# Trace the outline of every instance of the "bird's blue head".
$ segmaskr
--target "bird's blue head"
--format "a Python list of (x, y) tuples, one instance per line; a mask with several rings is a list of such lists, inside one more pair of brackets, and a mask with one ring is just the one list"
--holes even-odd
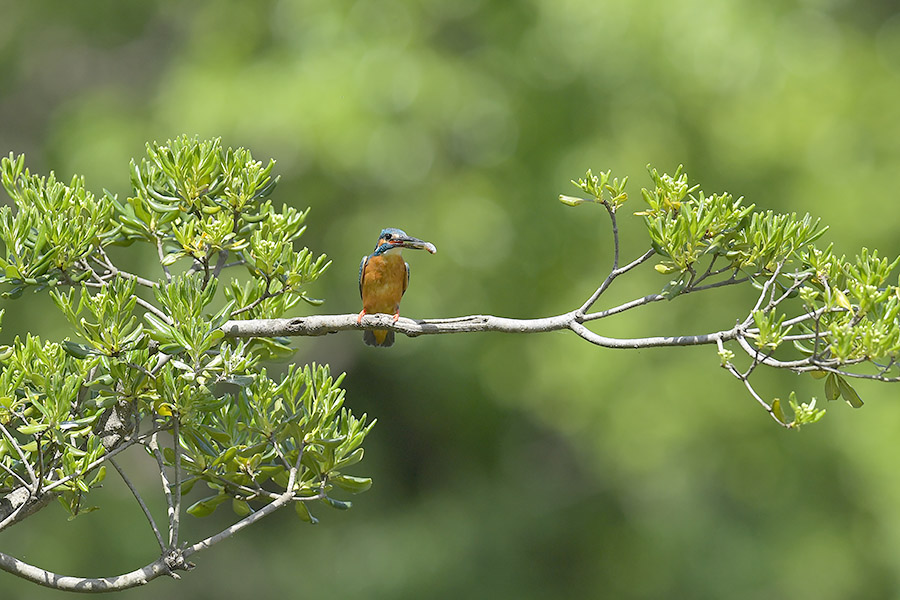
[(430, 243), (410, 236), (400, 229), (394, 228), (385, 228), (381, 232), (373, 254), (377, 256), (392, 250), (401, 248), (420, 249), (424, 249), (433, 254), (436, 252), (436, 247)]

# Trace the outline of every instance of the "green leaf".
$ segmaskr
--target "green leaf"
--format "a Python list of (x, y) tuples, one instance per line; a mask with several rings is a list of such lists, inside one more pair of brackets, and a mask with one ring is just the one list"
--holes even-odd
[(182, 495), (186, 495), (191, 491), (195, 484), (198, 480), (198, 478), (195, 477), (188, 479), (182, 483), (181, 488)]
[(91, 481), (89, 485), (90, 487), (94, 487), (100, 484), (105, 479), (107, 471), (106, 467), (107, 466), (103, 465), (98, 469), (97, 473)]
[(337, 475), (329, 478), (329, 481), (339, 488), (354, 494), (365, 492), (372, 486), (372, 479), (367, 477), (357, 477), (346, 475)]
[(252, 510), (248, 502), (247, 501), (235, 498), (232, 501), (232, 509), (235, 514), (240, 517), (244, 517), (250, 514)]
[(334, 499), (328, 496), (326, 496), (321, 499), (325, 504), (333, 508), (340, 510), (349, 510), (352, 506), (352, 502), (346, 501), (342, 501)]
[(832, 401), (837, 399), (841, 396), (841, 392), (837, 382), (837, 379), (834, 373), (829, 373), (825, 382), (825, 396), (828, 401)]
[(662, 262), (655, 265), (654, 268), (658, 273), (663, 274), (669, 274), (678, 270), (674, 263), (668, 262)]
[(319, 523), (317, 518), (312, 515), (307, 506), (307, 502), (298, 501), (294, 503), (296, 514), (304, 521), (314, 525)]
[(93, 353), (92, 348), (83, 344), (76, 343), (68, 340), (63, 340), (62, 346), (66, 353), (77, 359), (83, 359)]
[(671, 300), (679, 295), (687, 286), (690, 280), (690, 272), (684, 272), (679, 278), (671, 281), (664, 287), (660, 293), (664, 297), (668, 300)]
[(361, 461), (364, 456), (364, 449), (361, 447), (355, 450), (351, 453), (336, 462), (334, 467), (336, 471), (355, 464)]
[(165, 255), (160, 262), (161, 265), (167, 267), (172, 265), (186, 255), (182, 252), (176, 252)]
[(568, 206), (577, 206), (581, 204), (589, 201), (584, 199), (560, 194), (559, 197), (559, 201)]
[(229, 377), (224, 380), (225, 383), (229, 383), (241, 387), (246, 387), (252, 384), (254, 380), (254, 377), (250, 375), (234, 375)]
[(33, 435), (44, 431), (49, 428), (49, 424), (37, 422), (28, 425), (24, 425), (17, 428), (17, 430), (24, 435)]
[(852, 408), (859, 408), (863, 406), (863, 402), (853, 387), (849, 385), (843, 377), (838, 376), (836, 377), (841, 396)]
[(213, 461), (210, 466), (216, 466), (221, 464), (225, 464), (229, 462), (234, 458), (237, 453), (238, 449), (237, 447), (230, 447)]
[(175, 331), (173, 327), (166, 323), (154, 314), (148, 312), (144, 314), (145, 321), (147, 320), (151, 328), (150, 335), (159, 341), (165, 339), (172, 339), (175, 335)]
[(834, 295), (837, 305), (847, 310), (848, 311), (852, 312), (852, 306), (845, 294), (840, 289), (834, 290)]
[(779, 398), (775, 398), (772, 403), (771, 407), (772, 411), (775, 416), (781, 423), (785, 423), (785, 419), (783, 411), (781, 407), (781, 402)]
[(226, 501), (229, 497), (223, 493), (217, 495), (208, 497), (198, 501), (191, 505), (187, 510), (188, 513), (196, 517), (205, 517), (210, 515), (215, 511), (216, 507)]
[(166, 343), (164, 344), (160, 344), (159, 349), (161, 353), (174, 356), (174, 355), (178, 355), (186, 351), (186, 348), (182, 345), (175, 343)]

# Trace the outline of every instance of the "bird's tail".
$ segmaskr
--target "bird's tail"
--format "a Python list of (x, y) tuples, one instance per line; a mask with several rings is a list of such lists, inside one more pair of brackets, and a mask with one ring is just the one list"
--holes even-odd
[(393, 345), (395, 338), (394, 331), (390, 330), (365, 330), (363, 337), (364, 341), (367, 345), (374, 346), (388, 347)]

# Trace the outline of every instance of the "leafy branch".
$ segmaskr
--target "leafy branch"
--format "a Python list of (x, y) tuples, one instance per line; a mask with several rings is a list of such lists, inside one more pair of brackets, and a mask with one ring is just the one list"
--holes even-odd
[[(202, 141), (185, 137), (147, 146), (147, 158), (131, 165), (133, 192), (124, 202), (108, 192), (95, 197), (78, 177), (68, 184), (28, 173), (22, 156), (0, 160), (0, 176), (14, 205), (0, 208), (1, 296), (18, 299), (26, 290), (47, 291), (71, 325), (72, 337), (55, 343), (29, 334), (0, 350), (0, 530), (20, 522), (57, 499), (73, 518), (97, 508), (86, 503), (90, 492), (105, 483), (109, 464), (131, 492), (160, 548), (160, 556), (144, 567), (117, 577), (95, 579), (59, 576), (0, 553), (0, 568), (49, 587), (81, 591), (119, 590), (192, 568), (188, 558), (290, 503), (301, 519), (314, 524), (313, 504), (346, 510), (352, 504), (336, 495), (366, 491), (372, 480), (345, 473), (363, 458), (362, 443), (374, 424), (344, 408), (343, 376), (333, 377), (327, 366), (294, 367), (274, 378), (261, 365), (266, 359), (292, 352), (285, 340), (227, 340), (220, 326), (236, 315), (260, 318), (281, 316), (302, 301), (317, 304), (304, 289), (328, 268), (327, 258), (295, 246), (304, 231), (307, 212), (284, 206), (277, 210), (268, 198), (278, 181), (271, 174), (274, 163), (256, 162), (246, 149), (223, 149), (218, 140)], [(142, 497), (147, 493), (124, 472), (115, 457), (138, 447), (156, 465), (167, 514), (162, 528)], [(227, 502), (239, 519), (234, 525), (201, 541), (183, 542), (179, 529), (184, 512), (202, 518)], [(147, 247), (161, 267), (157, 279), (117, 267), (124, 247)], [(241, 283), (229, 273), (246, 273)]]
[[(590, 172), (574, 183), (582, 195), (559, 197), (565, 205), (599, 204), (609, 218), (613, 256), (608, 273), (582, 304), (565, 313), (538, 319), (513, 319), (488, 315), (418, 320), (373, 314), (289, 316), (301, 302), (318, 305), (305, 289), (328, 269), (328, 259), (299, 246), (308, 212), (272, 204), (274, 162), (255, 161), (249, 151), (184, 137), (148, 146), (146, 158), (131, 164), (131, 193), (123, 200), (109, 192), (94, 196), (77, 176), (68, 183), (28, 173), (22, 156), (0, 160), (0, 177), (13, 205), (0, 207), (0, 297), (14, 299), (29, 291), (47, 291), (72, 328), (70, 338), (56, 342), (28, 335), (0, 348), (0, 530), (21, 522), (56, 499), (73, 518), (97, 508), (87, 503), (91, 491), (106, 483), (109, 464), (128, 488), (159, 548), (159, 556), (141, 568), (115, 577), (93, 579), (57, 575), (0, 553), (0, 568), (45, 586), (78, 591), (116, 591), (192, 568), (188, 558), (291, 503), (301, 519), (315, 524), (314, 507), (350, 508), (340, 495), (366, 492), (372, 480), (348, 474), (363, 457), (362, 444), (373, 424), (343, 407), (342, 376), (333, 377), (326, 365), (294, 367), (272, 378), (263, 365), (269, 358), (291, 354), (288, 337), (370, 328), (390, 329), (410, 336), (489, 331), (523, 333), (568, 330), (593, 345), (614, 349), (714, 345), (720, 364), (777, 423), (791, 429), (814, 423), (825, 414), (815, 400), (765, 398), (753, 384), (760, 369), (782, 369), (823, 379), (825, 399), (863, 405), (850, 380), (900, 381), (897, 353), (900, 348), (900, 290), (892, 282), (897, 264), (865, 249), (851, 260), (815, 245), (826, 229), (810, 216), (759, 211), (726, 193), (706, 195), (678, 168), (672, 176), (650, 169), (651, 186), (641, 191), (647, 248), (636, 256), (622, 258), (618, 218), (628, 199), (627, 180)], [(617, 338), (602, 335), (604, 318), (732, 285), (756, 290), (727, 327), (672, 336)], [(166, 502), (165, 520), (152, 514), (142, 486), (123, 471), (116, 456), (137, 450), (159, 470), (156, 492)], [(228, 504), (239, 520), (229, 527), (200, 541), (183, 542), (180, 523), (185, 513), (201, 518)], [(664, 280), (647, 293), (615, 305), (602, 302), (620, 278), (651, 266)], [(159, 264), (156, 276), (122, 269), (124, 253), (142, 249)]]
[[(628, 198), (625, 188), (627, 180), (612, 179), (609, 172), (594, 175), (590, 171), (575, 183), (588, 197), (560, 196), (561, 203), (572, 206), (590, 203), (603, 205), (610, 220), (613, 244), (613, 266), (604, 280), (583, 305), (564, 314), (536, 319), (515, 319), (486, 315), (417, 320), (402, 318), (395, 322), (382, 315), (365, 316), (359, 325), (355, 315), (318, 315), (285, 319), (227, 321), (222, 327), (228, 337), (319, 335), (358, 328), (385, 328), (410, 336), (489, 331), (524, 333), (569, 330), (591, 343), (604, 348), (627, 349), (715, 344), (721, 366), (736, 378), (777, 423), (790, 429), (818, 421), (825, 411), (816, 407), (816, 399), (799, 403), (793, 391), (788, 402), (794, 417), (788, 420), (780, 398), (765, 399), (750, 382), (759, 367), (784, 369), (825, 379), (826, 400), (842, 398), (855, 408), (863, 403), (849, 381), (855, 378), (897, 383), (900, 379), (897, 357), (900, 346), (900, 289), (888, 283), (900, 259), (889, 261), (864, 248), (853, 261), (835, 255), (831, 246), (821, 250), (813, 244), (826, 230), (812, 217), (760, 212), (727, 194), (704, 195), (679, 168), (672, 176), (649, 170), (654, 188), (641, 190), (647, 208), (634, 214), (642, 217), (650, 239), (650, 248), (621, 267), (617, 214)], [(730, 327), (707, 332), (637, 338), (606, 337), (590, 327), (604, 319), (657, 302), (668, 301), (719, 287), (746, 285), (757, 290), (754, 298)], [(654, 270), (668, 278), (661, 290), (610, 307), (594, 308), (617, 278), (655, 260)], [(737, 354), (744, 355), (745, 365), (737, 366)]]

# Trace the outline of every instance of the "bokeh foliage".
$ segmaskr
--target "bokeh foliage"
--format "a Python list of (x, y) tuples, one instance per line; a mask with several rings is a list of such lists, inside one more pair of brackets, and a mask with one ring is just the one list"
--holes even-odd
[[(441, 247), (441, 263), (411, 260), (412, 278), (403, 313), (423, 317), (482, 313), (535, 317), (569, 310), (593, 290), (612, 257), (601, 225), (554, 202), (572, 177), (592, 167), (637, 177), (649, 162), (668, 172), (681, 163), (705, 189), (730, 191), (760, 208), (822, 217), (837, 255), (854, 255), (864, 245), (897, 256), (895, 174), (900, 157), (900, 21), (891, 2), (808, 1), (803, 2), (525, 1), (243, 2), (141, 3), (90, 0), (76, 4), (7, 2), (0, 32), (0, 148), (27, 153), (34, 172), (83, 173), (92, 192), (128, 190), (127, 158), (141, 154), (144, 142), (190, 132), (279, 159), (280, 193), (311, 209), (306, 243), (327, 252), (334, 265), (310, 291), (329, 313), (358, 310), (355, 269), (382, 226), (398, 226)], [(304, 590), (348, 597), (623, 597), (891, 597), (900, 589), (900, 490), (891, 447), (900, 421), (894, 390), (861, 386), (866, 408), (830, 411), (829, 418), (796, 436), (783, 433), (763, 420), (705, 349), (600, 353), (561, 333), (528, 338), (453, 336), (400, 341), (389, 353), (371, 353), (353, 334), (300, 343), (300, 360), (315, 357), (344, 372), (350, 406), (380, 419), (368, 442), (377, 482), (366, 502), (319, 530), (265, 526), (216, 551), (203, 569), (221, 568), (221, 577), (190, 577), (166, 591), (191, 597), (295, 589), (301, 564)], [(135, 559), (84, 518), (67, 527), (43, 513), (32, 530), (5, 533), (5, 542), (32, 555), (51, 556), (70, 573)], [(730, 306), (747, 298), (726, 291), (701, 305), (674, 302), (607, 324), (609, 335), (636, 335), (732, 324)], [(6, 309), (5, 334), (21, 323), (43, 323), (52, 337), (64, 326), (36, 302)], [(778, 375), (764, 385), (772, 394), (798, 386), (801, 398), (821, 394), (822, 382)], [(644, 250), (630, 244), (642, 225), (637, 217), (621, 222), (625, 254)], [(92, 549), (65, 566), (54, 547), (68, 543)], [(620, 291), (624, 300), (662, 279), (654, 273)], [(10, 593), (38, 597), (32, 585)], [(248, 554), (262, 567), (247, 569)]]

